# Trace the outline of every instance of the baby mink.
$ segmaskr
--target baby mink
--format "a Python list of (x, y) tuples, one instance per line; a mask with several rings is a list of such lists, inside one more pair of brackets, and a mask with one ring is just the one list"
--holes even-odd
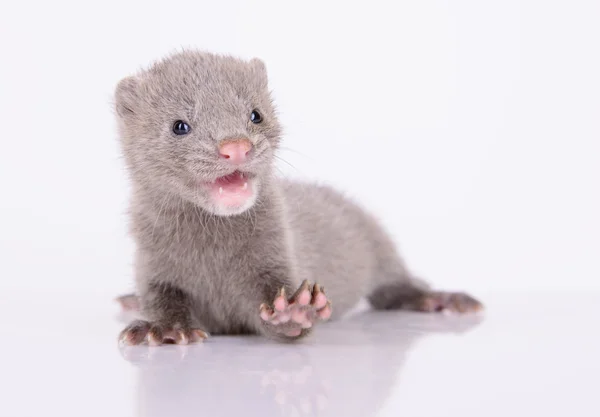
[(245, 60), (190, 50), (172, 55), (134, 76), (121, 80), (116, 89), (116, 111), (121, 145), (131, 180), (130, 229), (136, 244), (135, 266), (136, 294), (119, 297), (124, 308), (139, 309), (145, 320), (136, 320), (123, 330), (119, 339), (126, 344), (188, 343), (202, 340), (210, 334), (259, 334), (281, 341), (292, 341), (306, 336), (317, 322), (344, 314), (365, 296), (375, 309), (400, 309), (429, 312), (474, 312), (482, 309), (482, 304), (467, 294), (434, 291), (410, 274), (390, 238), (372, 216), (331, 188), (275, 178), (274, 158), (281, 141), (281, 129), (268, 86), (267, 73), (262, 60)]

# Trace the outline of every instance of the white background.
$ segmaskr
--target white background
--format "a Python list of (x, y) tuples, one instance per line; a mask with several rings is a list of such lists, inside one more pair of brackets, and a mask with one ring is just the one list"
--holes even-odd
[(117, 294), (132, 287), (132, 246), (126, 231), (127, 184), (116, 138), (111, 102), (113, 89), (118, 80), (183, 45), (265, 60), (286, 133), (282, 157), (292, 165), (279, 164), (284, 174), (336, 184), (379, 215), (396, 239), (413, 269), (441, 287), (482, 291), (580, 288), (600, 288), (600, 2), (594, 0), (414, 1), (299, 1), (87, 2), (60, 0), (0, 3), (0, 285), (17, 288)]

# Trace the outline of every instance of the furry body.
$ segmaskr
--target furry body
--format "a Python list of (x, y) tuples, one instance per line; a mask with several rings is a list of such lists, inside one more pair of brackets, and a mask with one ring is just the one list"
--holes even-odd
[[(477, 311), (482, 305), (465, 294), (434, 293), (409, 273), (389, 237), (368, 213), (330, 188), (276, 179), (273, 174), (273, 158), (279, 144), (281, 131), (268, 89), (265, 67), (258, 59), (246, 62), (234, 58), (190, 51), (169, 57), (136, 76), (124, 79), (117, 88), (116, 103), (122, 146), (132, 180), (131, 231), (136, 243), (136, 285), (146, 322), (135, 322), (121, 334), (128, 343), (176, 341), (184, 343), (194, 339), (193, 329), (219, 334), (256, 333), (282, 340), (294, 340), (305, 335), (326, 309), (321, 305), (306, 312), (307, 319), (298, 328), (292, 320), (266, 319), (259, 314), (259, 305), (266, 303), (277, 311), (277, 296), (287, 306), (296, 306), (302, 291), (287, 299), (305, 280), (321, 284), (333, 306), (333, 317), (343, 314), (365, 296), (378, 309), (405, 308), (419, 310)], [(240, 139), (251, 142), (252, 150), (244, 161), (233, 165), (218, 155), (221, 144)], [(234, 172), (247, 179), (251, 196), (232, 191), (233, 200), (224, 200), (216, 191), (220, 180)], [(175, 137), (170, 130), (174, 120), (188, 120), (192, 131), (184, 137)], [(248, 116), (254, 109), (260, 111), (263, 121), (259, 124), (252, 123)], [(312, 301), (303, 311), (316, 303), (318, 287), (314, 287)]]

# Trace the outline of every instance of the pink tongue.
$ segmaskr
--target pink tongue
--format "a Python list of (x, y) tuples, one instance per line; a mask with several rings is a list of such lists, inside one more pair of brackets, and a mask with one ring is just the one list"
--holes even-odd
[(217, 178), (212, 185), (212, 195), (217, 203), (227, 206), (241, 206), (254, 194), (250, 183), (248, 183), (248, 178), (246, 178), (239, 172), (235, 172), (229, 175)]
[(232, 174), (226, 175), (224, 177), (220, 177), (215, 181), (218, 185), (222, 187), (222, 186), (232, 184), (244, 185), (244, 178), (241, 173), (236, 171)]
[(218, 187), (222, 187), (223, 189), (227, 189), (231, 190), (236, 189), (242, 187), (247, 180), (243, 178), (242, 174), (237, 171), (233, 173), (226, 176), (220, 177), (214, 182)]

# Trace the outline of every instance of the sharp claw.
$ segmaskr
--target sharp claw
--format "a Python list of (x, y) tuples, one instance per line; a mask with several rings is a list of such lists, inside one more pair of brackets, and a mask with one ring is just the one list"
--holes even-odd
[(192, 330), (192, 334), (194, 335), (196, 340), (194, 341), (203, 341), (209, 337), (210, 335), (206, 332), (203, 331), (199, 329), (194, 329), (196, 330)]
[(294, 301), (296, 302), (301, 306), (306, 306), (311, 303), (310, 302), (312, 297), (311, 298), (311, 293), (307, 290), (303, 290), (298, 296), (296, 300)]
[(326, 305), (327, 299), (321, 288), (318, 284), (315, 284), (313, 289), (312, 298), (312, 304), (316, 307), (314, 308), (320, 309), (324, 307)]
[(321, 309), (325, 307), (327, 302), (327, 298), (318, 284), (315, 284), (313, 291), (312, 301), (312, 305), (317, 309)]
[(130, 337), (129, 336), (126, 331), (124, 331), (119, 335), (118, 342), (120, 344), (122, 344), (130, 346), (133, 344)]
[[(262, 320), (273, 326), (286, 325), (278, 327), (278, 332), (283, 333), (291, 337), (295, 337), (300, 335), (302, 329), (308, 329), (312, 327), (320, 320), (325, 320), (329, 319), (332, 313), (331, 303), (328, 298), (324, 293), (324, 288), (320, 285), (316, 283), (312, 284), (307, 280), (303, 280), (299, 287), (290, 298), (287, 298), (287, 294), (285, 286), (279, 289), (272, 303), (264, 303), (260, 305), (259, 311)], [(295, 328), (290, 331), (289, 327)]]
[(189, 339), (183, 330), (178, 330), (176, 334), (176, 344), (181, 345), (186, 345), (189, 343)]
[(191, 329), (177, 325), (170, 327), (165, 327), (147, 322), (140, 321), (134, 323), (124, 330), (119, 334), (119, 342), (130, 346), (134, 345), (138, 345), (145, 342), (150, 346), (159, 346), (171, 342), (180, 345), (184, 345), (208, 338), (209, 334), (199, 329)]
[(308, 280), (303, 280), (299, 288), (296, 290), (291, 299), (292, 300), (295, 302), (303, 291), (308, 291), (310, 287)]
[(280, 312), (285, 310), (288, 305), (288, 300), (287, 302), (285, 287), (282, 287), (277, 297), (275, 298), (274, 305), (275, 310), (280, 311)]
[(146, 338), (147, 333), (150, 328), (150, 324), (142, 320), (136, 320), (124, 329), (119, 335), (119, 344), (125, 344), (130, 346), (139, 344), (143, 342)]
[(273, 312), (273, 311), (266, 303), (262, 303), (260, 307), (260, 315), (263, 320), (267, 321), (272, 316)]
[(148, 333), (147, 338), (146, 338), (149, 345), (152, 346), (158, 346), (162, 344), (162, 341), (155, 337), (150, 333)]
[(308, 280), (304, 280), (294, 296), (294, 302), (297, 302), (300, 306), (305, 306), (310, 304), (312, 298), (312, 294), (311, 294), (313, 290), (311, 285)]
[(315, 283), (313, 289), (313, 296), (322, 292), (321, 289), (321, 288), (318, 283)]
[(303, 290), (308, 290), (310, 286), (310, 284), (308, 280), (303, 280), (300, 287), (299, 288), (299, 292), (301, 292)]

